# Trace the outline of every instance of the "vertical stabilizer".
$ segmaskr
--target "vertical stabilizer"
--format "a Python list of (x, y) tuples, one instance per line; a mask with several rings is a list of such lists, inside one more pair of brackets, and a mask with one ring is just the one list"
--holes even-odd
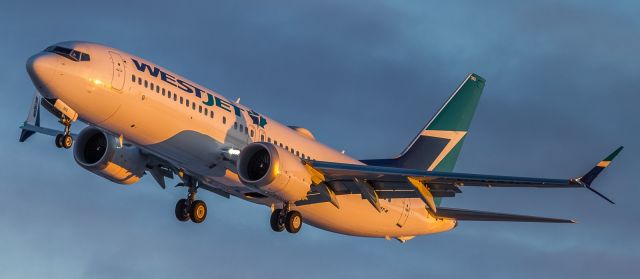
[[(38, 127), (40, 126), (40, 102), (42, 97), (39, 92), (36, 92), (34, 96), (33, 101), (30, 107), (29, 106), (29, 111), (26, 119), (23, 125), (26, 124)], [(19, 138), (19, 142), (24, 142), (36, 132), (25, 129), (21, 129), (21, 134)]]
[(469, 74), (466, 78), (430, 121), (424, 127), (414, 139), (396, 159), (369, 160), (363, 160), (364, 163), (371, 164), (434, 171), (452, 171), (454, 167), (480, 98), (485, 82), (483, 78), (475, 74)]

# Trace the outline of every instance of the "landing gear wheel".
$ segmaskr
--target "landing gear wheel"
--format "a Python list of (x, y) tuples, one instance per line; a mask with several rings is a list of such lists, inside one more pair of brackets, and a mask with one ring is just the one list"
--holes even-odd
[(69, 134), (68, 134), (61, 137), (61, 146), (65, 148), (66, 149), (68, 149), (72, 147), (74, 141), (73, 140), (72, 136)]
[(272, 230), (276, 232), (280, 232), (284, 230), (285, 229), (285, 225), (283, 221), (282, 214), (282, 209), (276, 209), (271, 213), (270, 223)]
[(180, 199), (176, 204), (175, 211), (175, 215), (178, 220), (182, 222), (189, 220), (189, 214), (187, 204), (187, 199)]
[(62, 148), (62, 139), (63, 135), (62, 134), (58, 134), (57, 136), (56, 134), (55, 140), (55, 144), (57, 148)]
[(293, 210), (288, 212), (285, 217), (285, 224), (286, 230), (290, 233), (296, 233), (301, 229), (302, 223), (302, 219), (301, 214), (297, 211)]
[(205, 220), (207, 213), (207, 208), (205, 202), (204, 202), (200, 200), (194, 200), (196, 201), (192, 202), (189, 214), (191, 219), (194, 223), (201, 223)]

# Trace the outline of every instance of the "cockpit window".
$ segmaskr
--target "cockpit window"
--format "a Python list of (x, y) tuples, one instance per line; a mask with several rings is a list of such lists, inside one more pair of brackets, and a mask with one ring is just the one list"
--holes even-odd
[(62, 56), (72, 60), (75, 61), (90, 61), (90, 55), (76, 50), (58, 46), (50, 46), (45, 49), (45, 51), (55, 53)]

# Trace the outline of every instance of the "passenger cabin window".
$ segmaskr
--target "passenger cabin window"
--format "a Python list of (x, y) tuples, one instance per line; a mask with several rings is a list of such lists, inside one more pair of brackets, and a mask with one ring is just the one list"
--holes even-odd
[(189, 107), (189, 99), (186, 99), (186, 103), (185, 101), (186, 104), (186, 107)]
[(236, 129), (236, 131), (238, 127), (238, 123), (236, 122), (234, 122), (234, 129)]
[(222, 121), (223, 124), (226, 124), (226, 117), (223, 116)]
[(210, 112), (210, 118), (214, 118), (214, 112), (212, 109)]
[(265, 142), (264, 141), (265, 139), (264, 135), (261, 135), (261, 141)]
[(149, 87), (152, 92), (154, 89), (154, 84), (152, 81), (150, 84), (150, 87)]
[(182, 96), (180, 98), (180, 104), (183, 104), (183, 100), (184, 100)]
[(197, 106), (199, 107), (199, 113), (202, 113), (203, 109), (201, 105)]
[(250, 134), (252, 138), (254, 135), (254, 130), (253, 131), (252, 129)]
[(148, 81), (146, 80), (144, 80), (144, 87), (147, 88), (148, 88)]
[(132, 75), (132, 82), (135, 83), (136, 81), (136, 76), (134, 75)]
[(138, 77), (138, 84), (141, 85), (142, 85), (142, 78), (140, 77)]

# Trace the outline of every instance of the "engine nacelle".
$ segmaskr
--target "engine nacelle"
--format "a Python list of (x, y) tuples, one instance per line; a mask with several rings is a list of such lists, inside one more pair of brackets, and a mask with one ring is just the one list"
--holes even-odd
[(311, 180), (311, 176), (302, 163), (300, 158), (277, 146), (269, 143), (260, 142), (250, 144), (243, 148), (240, 154), (237, 167), (239, 179), (246, 185), (252, 186), (278, 198), (283, 201), (293, 202), (307, 198), (307, 194), (310, 190)]
[(103, 131), (95, 127), (89, 126), (81, 131), (74, 143), (74, 148), (73, 152), (75, 161), (82, 167), (94, 173), (118, 184), (132, 184), (136, 182), (143, 176), (146, 169), (145, 164), (146, 160), (137, 147), (129, 145), (120, 146), (120, 142), (118, 138)]

